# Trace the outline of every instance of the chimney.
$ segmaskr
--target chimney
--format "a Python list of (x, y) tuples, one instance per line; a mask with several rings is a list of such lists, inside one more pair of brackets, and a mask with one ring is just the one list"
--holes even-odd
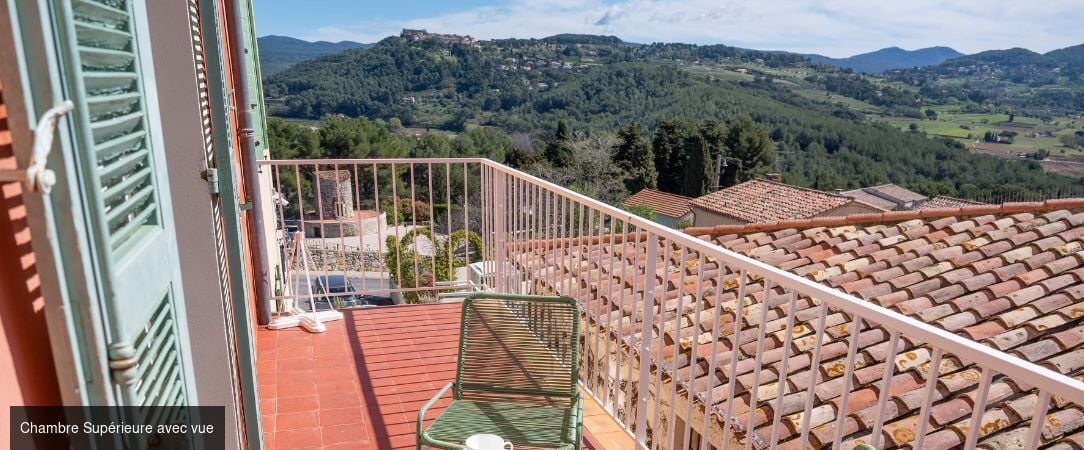
[(767, 173), (765, 176), (766, 179), (770, 181), (777, 182), (782, 182), (782, 174), (780, 173)]

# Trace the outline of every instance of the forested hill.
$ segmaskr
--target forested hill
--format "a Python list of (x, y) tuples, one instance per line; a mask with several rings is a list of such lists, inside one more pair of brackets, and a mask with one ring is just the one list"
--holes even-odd
[(575, 131), (598, 135), (614, 135), (620, 127), (636, 121), (650, 134), (662, 120), (681, 119), (730, 123), (742, 116), (750, 117), (769, 135), (787, 182), (824, 189), (853, 188), (894, 181), (929, 194), (963, 194), (995, 189), (1049, 190), (1080, 183), (1079, 179), (1044, 173), (1039, 163), (999, 159), (967, 152), (959, 143), (931, 139), (873, 122), (837, 106), (797, 95), (786, 85), (763, 75), (735, 80), (700, 75), (691, 68), (748, 61), (760, 67), (779, 67), (781, 71), (809, 64), (797, 55), (756, 52), (724, 46), (696, 46), (680, 44), (623, 45), (570, 45), (524, 40), (495, 41), (476, 47), (440, 45), (389, 37), (370, 49), (356, 49), (304, 62), (267, 80), (265, 89), (274, 112), (282, 116), (314, 119), (337, 114), (383, 120), (405, 126), (442, 128), (456, 133), (482, 125), (547, 139), (560, 121)]
[(350, 49), (368, 47), (372, 45), (349, 41), (343, 41), (335, 43), (323, 41), (311, 42), (285, 36), (269, 35), (257, 38), (262, 76), (266, 77), (282, 71), (302, 61), (313, 59), (320, 56), (339, 52)]

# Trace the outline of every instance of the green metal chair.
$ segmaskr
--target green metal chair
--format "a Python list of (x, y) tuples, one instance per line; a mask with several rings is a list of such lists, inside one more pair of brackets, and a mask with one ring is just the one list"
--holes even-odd
[[(463, 300), (457, 376), (419, 410), (417, 426), (417, 448), (424, 446), (446, 449), (465, 449), (464, 442), (471, 435), (482, 433), (495, 434), (514, 444), (516, 448), (578, 449), (582, 438), (583, 400), (577, 388), (580, 352), (580, 315), (576, 301), (571, 298), (474, 293)], [(423, 427), (426, 411), (450, 389), (454, 392), (451, 403), (427, 428)]]

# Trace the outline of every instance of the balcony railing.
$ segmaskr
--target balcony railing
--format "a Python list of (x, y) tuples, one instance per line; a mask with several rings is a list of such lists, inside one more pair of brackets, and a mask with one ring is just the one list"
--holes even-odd
[[(988, 404), (993, 386), (1010, 383), (1039, 397), (1029, 418), (1044, 418), (1050, 405), (1084, 405), (1084, 383), (1075, 379), (645, 219), (551, 183), (485, 159), (417, 159), (264, 161), (263, 168), (272, 172), (272, 188), (283, 201), (277, 205), (280, 231), (296, 226), (316, 258), (315, 272), (350, 279), (349, 292), (331, 293), (332, 297), (399, 294), (411, 301), (451, 301), (459, 291), (483, 289), (504, 293), (561, 294), (578, 299), (584, 312), (585, 328), (580, 382), (643, 448), (747, 448), (829, 446), (836, 448), (865, 443), (881, 448), (886, 425), (904, 418), (888, 396), (895, 375), (914, 368), (904, 360), (916, 361), (923, 388), (914, 419), (912, 447), (924, 446), (933, 407), (946, 398), (937, 386), (944, 381), (943, 364), (976, 368), (978, 385), (968, 394), (973, 412), (959, 430), (966, 430), (965, 448), (972, 448), (997, 420)], [(884, 371), (872, 384), (878, 394), (870, 416), (860, 421), (847, 411), (856, 387), (855, 370), (882, 363)], [(1021, 442), (1031, 449), (1042, 443), (1044, 420), (1033, 420)], [(287, 262), (281, 299), (287, 301), (304, 296), (288, 288), (297, 268)], [(858, 355), (861, 338), (881, 338), (880, 356)], [(816, 386), (834, 380), (843, 384), (838, 395), (826, 400)], [(804, 402), (783, 404), (795, 392), (804, 394)], [(282, 245), (288, 257), (293, 244), (283, 231)], [(387, 217), (387, 227), (364, 222), (372, 218)], [(817, 314), (798, 317), (799, 305)]]

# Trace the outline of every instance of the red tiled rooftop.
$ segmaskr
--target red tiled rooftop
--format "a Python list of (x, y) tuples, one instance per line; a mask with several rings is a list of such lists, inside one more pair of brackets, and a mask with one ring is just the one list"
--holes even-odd
[(622, 204), (627, 207), (638, 206), (645, 206), (650, 207), (656, 214), (674, 218), (680, 218), (690, 211), (689, 205), (693, 198), (646, 188), (631, 196)]
[(834, 194), (762, 179), (754, 179), (706, 195), (692, 200), (691, 205), (716, 213), (732, 217), (747, 222), (768, 222), (789, 219), (797, 219), (813, 217), (855, 201), (850, 198)]
[[(1084, 379), (1084, 199), (1021, 204), (977, 205), (949, 209), (898, 212), (752, 225), (686, 229), (696, 236), (991, 347), (1078, 379)], [(711, 340), (712, 310), (722, 308), (721, 319), (732, 323), (736, 306), (745, 303), (744, 321), (770, 296), (769, 329), (763, 349), (775, 357), (764, 362), (769, 375), (760, 379), (759, 391), (775, 390), (783, 349), (790, 347), (791, 361), (784, 388), (782, 446), (796, 446), (796, 431), (812, 372), (819, 373), (810, 434), (814, 442), (829, 443), (835, 431), (851, 320), (843, 311), (829, 310), (820, 367), (808, 367), (819, 300), (794, 296), (775, 286), (767, 293), (762, 280), (750, 280), (739, 304), (737, 274), (724, 272), (712, 257), (702, 264), (676, 247), (646, 242), (642, 235), (620, 240), (613, 248), (595, 240), (536, 248), (516, 260), (527, 271), (564, 273), (547, 279), (580, 278), (576, 289), (565, 283), (545, 287), (564, 294), (578, 296), (585, 309), (620, 331), (631, 348), (638, 348), (640, 339), (665, 339), (661, 354), (680, 381), (690, 381), (697, 392), (714, 391), (712, 409), (717, 418), (725, 411), (725, 392), (730, 382), (736, 384), (735, 415), (750, 411), (743, 395), (759, 387), (753, 385), (756, 323), (744, 325), (741, 342), (728, 335), (718, 338), (718, 354), (708, 354), (702, 344), (694, 355), (688, 344), (696, 336), (701, 344)], [(884, 429), (885, 448), (908, 445), (915, 437), (918, 399), (931, 372), (929, 347), (903, 336), (896, 360), (886, 362), (889, 333), (866, 322), (858, 337), (858, 351), (845, 426), (845, 446), (868, 440), (880, 382), (888, 363), (895, 367), (889, 393), (894, 402)], [(939, 382), (925, 444), (945, 448), (962, 445), (981, 368), (955, 356), (945, 358), (936, 373)], [(978, 444), (991, 448), (1010, 448), (1027, 429), (1038, 395), (1025, 381), (996, 377), (990, 388), (990, 400), (982, 417), (983, 428)], [(1078, 448), (1084, 441), (1084, 407), (1055, 399), (1047, 413), (1042, 442)], [(682, 328), (644, 330), (639, 318), (613, 300), (629, 296), (629, 303), (641, 298), (645, 276), (656, 276), (655, 305), (671, 322), (681, 315)], [(769, 439), (771, 410), (760, 403), (757, 424), (761, 439)], [(645, 273), (647, 245), (657, 245), (660, 258), (656, 274)], [(793, 302), (795, 321), (793, 340), (783, 342), (789, 302)], [(687, 283), (701, 276), (705, 283), (702, 298), (696, 299)], [(737, 373), (723, 373), (735, 353), (741, 358)], [(712, 357), (718, 362), (716, 374), (706, 371)], [(704, 311), (697, 318), (692, 312), (698, 302)]]
[[(276, 331), (265, 329), (257, 330), (257, 367), (265, 447), (269, 449), (324, 448), (377, 449), (415, 449), (416, 418), (419, 410), (435, 393), (455, 376), (461, 304), (429, 304), (394, 306), (346, 310), (344, 320), (325, 323), (329, 331), (319, 334), (311, 334), (299, 328)], [(429, 411), (426, 420), (433, 420), (448, 403), (450, 392)], [(601, 448), (585, 430), (585, 448)]]

